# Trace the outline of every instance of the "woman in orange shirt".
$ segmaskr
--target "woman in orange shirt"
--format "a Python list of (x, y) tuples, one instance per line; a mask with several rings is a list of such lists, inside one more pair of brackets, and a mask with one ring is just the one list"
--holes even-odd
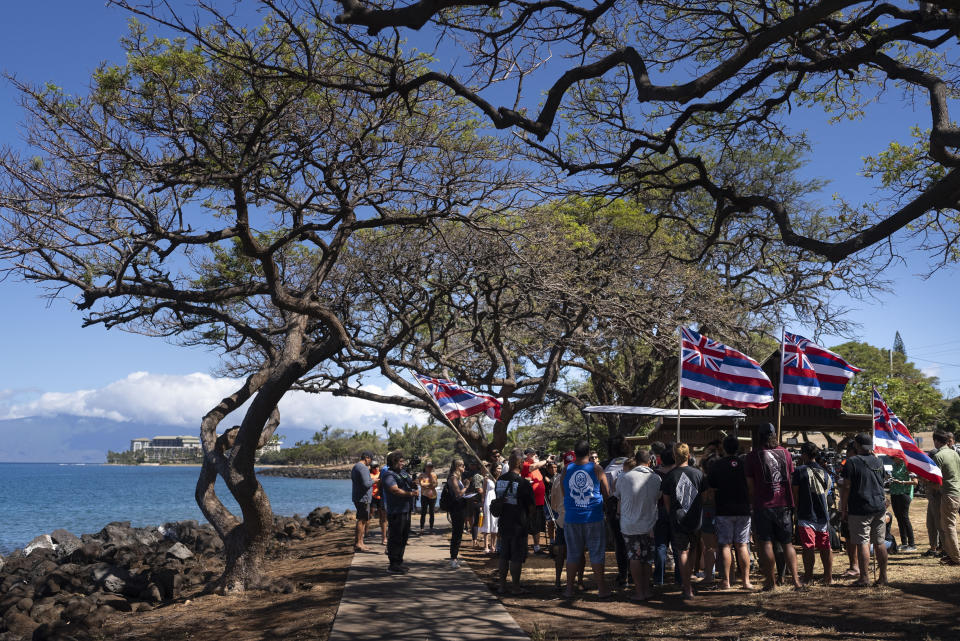
[(378, 460), (371, 463), (370, 474), (373, 483), (372, 487), (371, 512), (371, 517), (376, 513), (378, 517), (381, 529), (382, 538), (381, 545), (386, 545), (387, 539), (387, 530), (386, 513), (384, 507), (380, 480), (381, 472)]

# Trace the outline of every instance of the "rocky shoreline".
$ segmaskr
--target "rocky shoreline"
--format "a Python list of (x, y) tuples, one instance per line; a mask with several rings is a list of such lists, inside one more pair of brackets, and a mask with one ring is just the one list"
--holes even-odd
[(330, 480), (346, 480), (350, 479), (350, 469), (326, 469), (318, 467), (290, 466), (273, 466), (273, 467), (256, 468), (257, 475), (293, 478), (321, 479)]
[[(209, 583), (219, 577), (223, 567), (222, 542), (210, 525), (191, 520), (169, 523), (156, 527), (132, 528), (129, 522), (112, 522), (97, 533), (78, 537), (63, 529), (37, 537), (22, 549), (0, 559), (0, 641), (42, 640), (77, 640), (94, 638), (108, 616), (115, 612), (137, 612), (151, 610), (163, 603), (177, 599), (185, 589)], [(317, 507), (306, 517), (275, 517), (275, 534), (269, 556), (281, 555), (287, 541), (317, 536), (328, 530), (341, 527), (351, 520), (349, 511), (343, 515), (334, 514), (328, 507)], [(296, 586), (281, 582), (266, 588), (278, 592), (293, 592)]]

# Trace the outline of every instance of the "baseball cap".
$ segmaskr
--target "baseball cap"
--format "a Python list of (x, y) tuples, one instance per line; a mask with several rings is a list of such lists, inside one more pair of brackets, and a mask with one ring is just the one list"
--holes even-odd
[(530, 447), (529, 447), (524, 450), (524, 454), (527, 455), (531, 454), (536, 453), (536, 450), (534, 448)]
[(566, 465), (575, 462), (576, 458), (575, 452), (571, 450), (566, 452), (563, 456), (563, 461)]
[(867, 447), (872, 446), (873, 442), (872, 434), (862, 433), (858, 433), (854, 438), (857, 444), (863, 447)]

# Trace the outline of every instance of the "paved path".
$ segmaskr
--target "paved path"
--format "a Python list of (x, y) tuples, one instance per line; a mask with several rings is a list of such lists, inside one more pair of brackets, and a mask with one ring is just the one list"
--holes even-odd
[(383, 547), (375, 544), (370, 546), (377, 553), (355, 553), (353, 559), (329, 641), (359, 641), (388, 639), (392, 641), (530, 641), (528, 637), (489, 590), (466, 564), (455, 570), (449, 567), (449, 542), (446, 536), (429, 535), (421, 537), (411, 536), (403, 562), (411, 569), (407, 575), (391, 575), (386, 572), (387, 560)]

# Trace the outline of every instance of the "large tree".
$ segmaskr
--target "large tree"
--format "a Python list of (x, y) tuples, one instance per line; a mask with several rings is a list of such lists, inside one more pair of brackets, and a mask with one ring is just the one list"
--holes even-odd
[[(311, 28), (339, 29), (344, 42), (391, 67), (390, 78), (376, 84), (349, 82), (350, 89), (373, 95), (411, 92), (428, 85), (442, 85), (477, 106), (492, 127), (511, 130), (526, 141), (533, 158), (573, 176), (587, 177), (581, 186), (619, 193), (654, 192), (664, 197), (696, 191), (715, 203), (710, 218), (687, 222), (689, 237), (707, 247), (726, 226), (753, 228), (758, 235), (838, 261), (869, 247), (897, 252), (890, 236), (902, 230), (926, 248), (951, 259), (957, 233), (956, 215), (960, 198), (960, 130), (950, 115), (951, 98), (957, 91), (956, 39), (960, 31), (960, 14), (954, 0), (896, 3), (873, 0), (741, 0), (719, 3), (712, 0), (594, 0), (580, 3), (549, 0), (284, 0), (261, 0), (308, 36)], [(863, 204), (836, 201), (836, 211), (815, 229), (803, 228), (811, 213), (745, 184), (733, 185), (711, 167), (710, 158), (753, 147), (757, 141), (800, 151), (808, 149), (806, 133), (796, 123), (796, 110), (823, 109), (822, 125), (859, 118), (880, 103), (893, 100), (929, 105), (922, 122), (905, 121), (901, 132), (884, 131), (880, 135), (897, 137), (885, 152), (868, 159), (864, 171), (875, 178), (878, 196)], [(303, 37), (290, 60), (260, 69), (265, 75), (284, 74), (313, 82), (309, 37)], [(140, 13), (184, 32), (199, 32), (192, 22), (168, 11), (169, 4), (147, 2)], [(438, 53), (427, 68), (406, 38)], [(252, 58), (243, 49), (221, 52), (239, 66), (249, 66)], [(233, 18), (209, 9), (226, 26)], [(762, 228), (773, 220), (775, 234)], [(905, 142), (915, 127), (915, 142)]]
[[(246, 379), (201, 419), (203, 463), (195, 494), (199, 507), (226, 543), (226, 568), (219, 584), (225, 590), (241, 590), (261, 580), (263, 554), (274, 524), (270, 503), (254, 473), (254, 452), (268, 441), (279, 423), (277, 404), (294, 383), (350, 342), (336, 298), (324, 284), (353, 236), (361, 231), (417, 227), (441, 218), (465, 219), (496, 210), (503, 175), (492, 166), (504, 153), (497, 144), (476, 135), (467, 104), (436, 85), (406, 95), (363, 96), (339, 89), (346, 77), (357, 82), (390, 76), (389, 64), (353, 55), (336, 36), (319, 27), (305, 34), (273, 15), (256, 28), (236, 33), (213, 26), (198, 40), (151, 39), (137, 23), (124, 41), (128, 61), (98, 69), (88, 95), (72, 96), (51, 85), (34, 86), (11, 77), (27, 112), (25, 150), (6, 148), (0, 154), (0, 251), (4, 271), (38, 283), (53, 296), (69, 297), (84, 314), (84, 321), (216, 348), (226, 355), (225, 368), (245, 367)], [(314, 81), (308, 84), (286, 75), (265, 76), (260, 69), (289, 64), (300, 45), (309, 47)], [(242, 515), (231, 514), (214, 492), (218, 474), (239, 504)], [(249, 402), (238, 425), (217, 436), (224, 418)], [(255, 63), (244, 69), (221, 57), (222, 51), (238, 51)]]

